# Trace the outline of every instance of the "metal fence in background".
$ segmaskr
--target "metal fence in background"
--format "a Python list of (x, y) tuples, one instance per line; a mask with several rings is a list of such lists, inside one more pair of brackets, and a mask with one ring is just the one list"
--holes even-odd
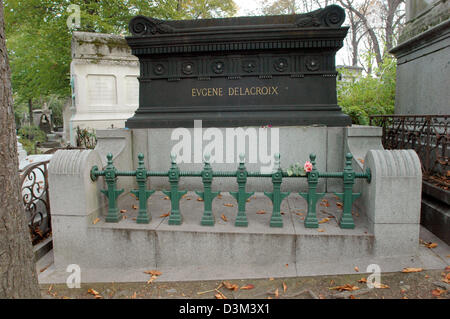
[(421, 161), (422, 169), (424, 178), (447, 189), (450, 185), (449, 180), (450, 176), (449, 169), (450, 144), (449, 141), (450, 137), (449, 126), (450, 115), (378, 115), (374, 116), (370, 116), (370, 125), (380, 126), (383, 130), (382, 144), (385, 149), (414, 149), (417, 153)]

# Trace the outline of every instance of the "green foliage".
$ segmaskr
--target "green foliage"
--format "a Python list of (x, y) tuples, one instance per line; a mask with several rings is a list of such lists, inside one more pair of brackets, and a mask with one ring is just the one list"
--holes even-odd
[[(337, 86), (338, 104), (342, 107), (343, 111), (351, 117), (354, 124), (369, 125), (369, 116), (379, 114), (391, 114), (394, 112), (395, 100), (396, 62), (392, 57), (386, 57), (381, 67), (375, 70), (376, 76), (368, 75), (363, 75), (356, 78), (352, 78), (352, 74), (347, 70), (340, 70), (341, 75), (344, 80), (338, 82)], [(347, 78), (350, 80), (345, 80)]]
[(28, 112), (28, 108), (26, 104), (22, 103), (17, 103), (15, 102), (13, 106), (15, 115), (16, 127), (18, 130), (21, 126), (22, 121), (24, 118), (24, 114), (27, 114)]
[(34, 126), (23, 126), (23, 127), (19, 129), (18, 134), (20, 137), (20, 144), (21, 142), (28, 154), (35, 154), (36, 152), (36, 147), (37, 143), (41, 143), (46, 141), (46, 134), (36, 126), (32, 125)]
[(66, 99), (63, 98), (57, 95), (50, 95), (48, 98), (48, 106), (49, 108), (52, 112), (52, 116), (53, 126), (56, 127), (62, 127), (63, 125), (63, 113), (62, 115), (64, 104), (66, 100)]

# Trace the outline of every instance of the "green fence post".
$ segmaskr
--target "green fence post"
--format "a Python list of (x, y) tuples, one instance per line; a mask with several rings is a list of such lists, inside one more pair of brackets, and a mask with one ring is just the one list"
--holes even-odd
[(147, 179), (146, 170), (144, 164), (144, 156), (141, 152), (138, 155), (138, 167), (136, 171), (136, 178), (138, 186), (138, 190), (133, 190), (131, 191), (136, 197), (139, 201), (139, 210), (137, 219), (137, 223), (142, 224), (148, 224), (151, 218), (147, 213), (147, 200), (155, 191), (146, 189)]
[(106, 222), (117, 222), (121, 219), (117, 205), (117, 199), (120, 194), (125, 191), (124, 189), (116, 190), (117, 176), (117, 171), (113, 164), (112, 157), (114, 156), (110, 153), (107, 153), (107, 165), (105, 169), (105, 178), (107, 186), (107, 190), (101, 190), (101, 192), (107, 196), (108, 200), (108, 212), (106, 218)]
[(171, 154), (171, 168), (169, 169), (169, 173), (170, 191), (163, 191), (163, 193), (169, 197), (171, 201), (171, 211), (168, 223), (171, 225), (181, 225), (182, 219), (179, 208), (179, 202), (182, 196), (188, 192), (186, 191), (178, 191), (178, 185), (180, 177), (180, 172), (178, 167), (176, 163), (176, 155)]
[(230, 192), (231, 195), (237, 200), (238, 204), (238, 212), (237, 217), (235, 222), (235, 226), (239, 226), (246, 227), (248, 226), (248, 222), (245, 210), (246, 208), (246, 202), (248, 198), (254, 194), (254, 192), (247, 192), (245, 191), (248, 173), (245, 167), (245, 159), (244, 154), (239, 154), (240, 161), (237, 173), (238, 192)]
[(319, 173), (316, 168), (315, 162), (316, 154), (310, 154), (310, 159), (313, 167), (311, 171), (307, 173), (308, 187), (308, 193), (299, 192), (299, 194), (307, 200), (308, 209), (307, 210), (307, 215), (304, 222), (306, 228), (318, 228), (318, 222), (316, 214), (316, 205), (318, 200), (326, 194), (324, 193), (316, 193), (317, 186), (319, 178)]
[(352, 206), (355, 199), (359, 197), (362, 193), (352, 193), (353, 186), (355, 182), (355, 173), (352, 167), (352, 159), (353, 157), (351, 153), (346, 153), (346, 161), (344, 169), (343, 177), (344, 191), (343, 193), (335, 193), (343, 202), (343, 213), (339, 224), (341, 228), (347, 229), (351, 229), (355, 228), (354, 221), (352, 215)]
[(285, 197), (287, 197), (291, 192), (281, 192), (282, 174), (280, 163), (280, 154), (275, 154), (274, 172), (272, 173), (273, 193), (268, 192), (264, 192), (265, 195), (270, 198), (273, 204), (273, 209), (271, 218), (270, 223), (270, 227), (283, 227), (283, 222), (282, 217), (280, 211), (281, 207), (281, 203)]
[(210, 155), (206, 153), (204, 163), (204, 168), (202, 172), (202, 179), (204, 187), (204, 192), (196, 191), (196, 194), (202, 198), (204, 203), (204, 213), (201, 220), (201, 225), (206, 226), (214, 226), (214, 217), (212, 213), (212, 203), (214, 198), (220, 194), (220, 192), (211, 192), (211, 188), (213, 177), (213, 172), (210, 163), (209, 164)]

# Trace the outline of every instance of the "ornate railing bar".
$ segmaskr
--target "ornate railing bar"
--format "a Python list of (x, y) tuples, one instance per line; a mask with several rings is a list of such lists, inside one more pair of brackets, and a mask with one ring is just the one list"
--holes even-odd
[(171, 200), (171, 209), (169, 217), (169, 225), (180, 225), (182, 221), (179, 204), (180, 200), (188, 191), (179, 191), (179, 182), (181, 177), (202, 177), (203, 191), (194, 191), (204, 201), (204, 211), (200, 224), (206, 226), (214, 226), (214, 216), (212, 212), (212, 202), (221, 192), (212, 192), (211, 187), (214, 178), (236, 178), (238, 186), (238, 191), (229, 193), (235, 198), (238, 204), (238, 209), (235, 226), (245, 227), (249, 225), (246, 213), (246, 202), (255, 193), (246, 191), (247, 178), (272, 178), (273, 192), (263, 192), (273, 202), (273, 209), (270, 223), (270, 227), (283, 227), (283, 222), (280, 210), (283, 199), (288, 196), (291, 192), (281, 192), (281, 186), (283, 178), (307, 178), (308, 191), (298, 193), (307, 200), (307, 214), (305, 220), (305, 228), (318, 228), (316, 209), (317, 202), (326, 193), (317, 193), (317, 186), (320, 178), (343, 178), (344, 188), (343, 193), (335, 193), (343, 202), (343, 213), (339, 223), (341, 228), (354, 228), (355, 226), (352, 215), (352, 207), (354, 200), (361, 195), (352, 191), (356, 178), (362, 178), (370, 182), (371, 176), (369, 168), (365, 173), (355, 173), (352, 167), (352, 154), (348, 153), (346, 157), (344, 172), (319, 172), (316, 167), (316, 156), (311, 153), (310, 158), (312, 165), (312, 170), (304, 175), (290, 175), (282, 171), (280, 164), (280, 154), (275, 155), (274, 169), (272, 173), (248, 172), (245, 166), (245, 159), (243, 154), (240, 155), (239, 165), (236, 171), (222, 171), (214, 172), (210, 164), (210, 155), (205, 156), (203, 171), (180, 171), (176, 161), (176, 156), (171, 154), (171, 167), (167, 172), (147, 171), (144, 166), (144, 154), (138, 154), (139, 165), (135, 171), (119, 171), (114, 167), (111, 154), (107, 154), (107, 164), (104, 170), (100, 171), (97, 166), (91, 168), (91, 178), (94, 182), (99, 176), (104, 176), (108, 188), (101, 191), (108, 197), (108, 211), (105, 222), (119, 222), (120, 216), (117, 204), (118, 196), (125, 190), (117, 188), (117, 176), (135, 176), (139, 188), (131, 191), (139, 201), (139, 210), (137, 223), (149, 223), (151, 217), (147, 212), (147, 200), (156, 190), (146, 190), (146, 179), (151, 176), (168, 177), (171, 189), (161, 191)]

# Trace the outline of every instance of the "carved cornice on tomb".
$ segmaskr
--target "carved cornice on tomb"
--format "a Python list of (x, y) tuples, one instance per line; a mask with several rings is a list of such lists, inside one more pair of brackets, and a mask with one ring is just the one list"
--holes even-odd
[(174, 21), (168, 21), (160, 20), (143, 16), (137, 16), (132, 19), (129, 24), (129, 31), (134, 36), (150, 36), (158, 34), (184, 33), (205, 32), (212, 30), (216, 31), (233, 29), (248, 30), (288, 28), (339, 28), (345, 20), (345, 11), (340, 7), (336, 5), (331, 5), (321, 9), (303, 14), (250, 17), (225, 18), (221, 19), (186, 20)]
[(132, 36), (126, 38), (134, 55), (183, 54), (217, 52), (298, 49), (321, 49), (328, 48), (336, 51), (343, 46), (343, 42), (349, 27), (340, 27), (345, 19), (345, 10), (338, 6), (333, 5), (306, 14), (212, 19), (166, 21), (142, 16), (138, 16), (132, 19), (129, 24), (129, 29)]

